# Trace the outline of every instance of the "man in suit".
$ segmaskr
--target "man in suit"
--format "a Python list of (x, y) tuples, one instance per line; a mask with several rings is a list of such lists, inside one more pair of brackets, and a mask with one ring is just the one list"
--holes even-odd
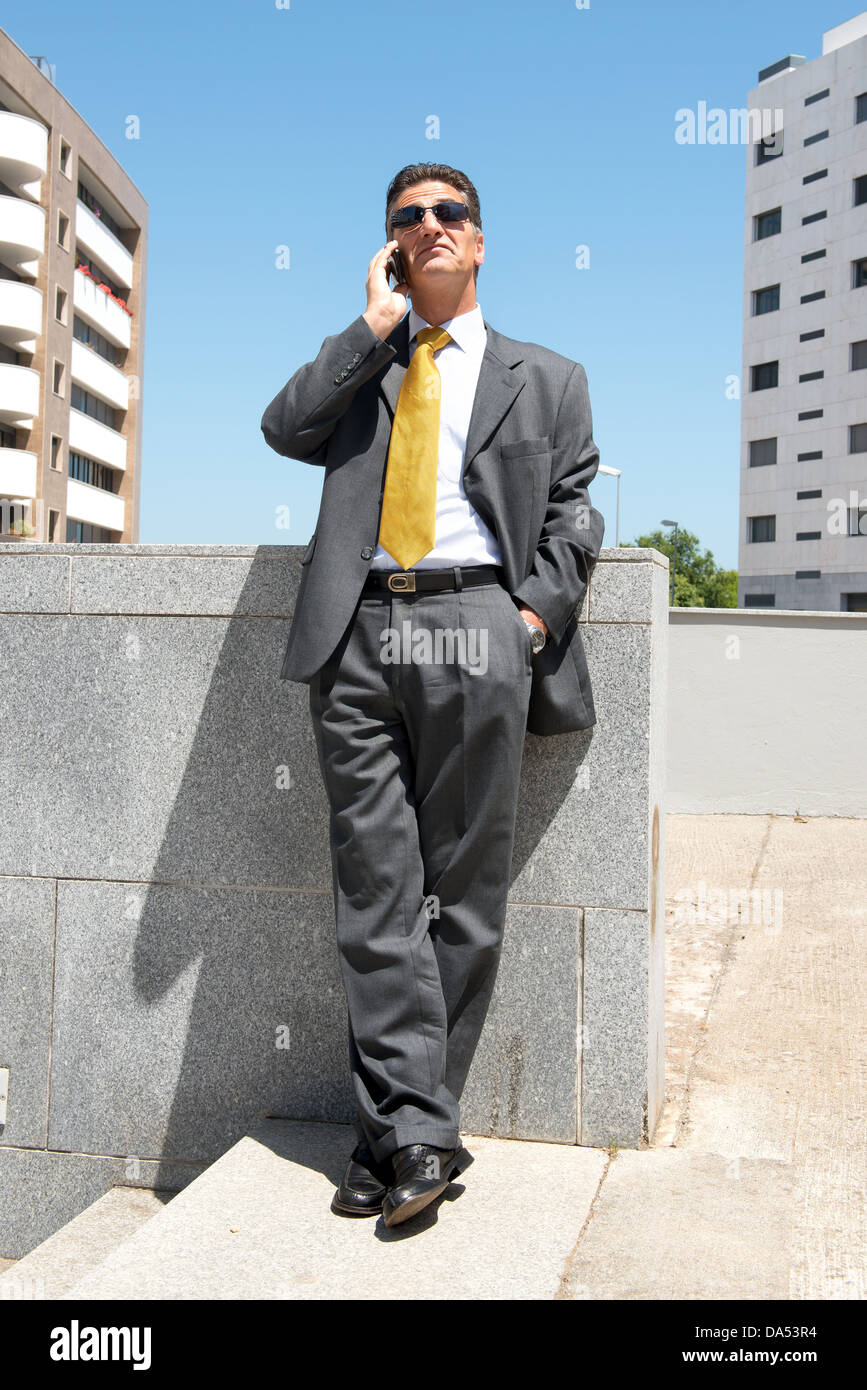
[[(604, 518), (590, 505), (587, 488), (598, 467), (584, 367), (542, 346), (509, 339), (485, 322), (474, 291), (485, 253), (478, 193), (466, 174), (447, 165), (417, 163), (396, 174), (386, 196), (386, 242), (369, 262), (366, 310), (297, 371), (265, 410), (260, 427), (277, 453), (325, 468), (317, 529), (302, 558), (300, 586), (280, 676), (307, 684), (319, 763), (328, 796), (337, 942), (348, 1009), (350, 1063), (357, 1106), (356, 1145), (331, 1208), (342, 1215), (383, 1214), (388, 1226), (408, 1219), (431, 1201), (473, 1160), (459, 1140), (459, 1101), (490, 1000), (500, 956), (525, 732), (552, 734), (591, 727), (596, 715), (576, 613), (601, 546)], [(398, 283), (391, 289), (387, 263), (398, 251)]]

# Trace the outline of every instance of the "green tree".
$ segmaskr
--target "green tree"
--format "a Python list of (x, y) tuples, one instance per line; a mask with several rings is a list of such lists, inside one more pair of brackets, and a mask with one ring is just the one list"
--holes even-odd
[[(717, 566), (710, 550), (700, 551), (698, 536), (684, 529), (679, 529), (677, 535), (677, 551), (675, 581), (674, 606), (721, 608), (735, 608), (737, 604), (737, 570), (723, 570)], [(659, 529), (638, 537), (635, 542), (623, 542), (625, 546), (651, 547), (668, 556), (673, 568), (673, 533)]]

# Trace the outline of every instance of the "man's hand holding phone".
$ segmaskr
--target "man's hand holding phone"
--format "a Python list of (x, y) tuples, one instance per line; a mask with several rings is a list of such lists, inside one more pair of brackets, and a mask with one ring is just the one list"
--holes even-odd
[(404, 271), (397, 247), (399, 242), (392, 240), (379, 250), (370, 262), (366, 285), (367, 307), (363, 316), (371, 328), (380, 338), (385, 339), (406, 313), (409, 285), (401, 278), (393, 291), (390, 286), (389, 273), (402, 278)]

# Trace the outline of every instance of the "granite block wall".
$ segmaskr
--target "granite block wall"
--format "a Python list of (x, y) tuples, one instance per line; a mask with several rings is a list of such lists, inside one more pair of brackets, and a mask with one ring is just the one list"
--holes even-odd
[[(301, 546), (0, 545), (0, 699), (5, 737), (0, 748), (0, 1067), (9, 1069), (8, 1119), (0, 1129), (0, 1257), (20, 1257), (117, 1183), (179, 1190), (264, 1115), (348, 1123), (353, 1113), (346, 1054), (346, 1012), (335, 946), (327, 815), (308, 712), (307, 688), (278, 678), (298, 581)], [(668, 567), (655, 550), (603, 550), (580, 612), (598, 719), (593, 730), (547, 738), (527, 734), (503, 955), (492, 1004), (461, 1104), (465, 1132), (598, 1146), (638, 1147), (651, 1137), (663, 1100), (663, 800)]]

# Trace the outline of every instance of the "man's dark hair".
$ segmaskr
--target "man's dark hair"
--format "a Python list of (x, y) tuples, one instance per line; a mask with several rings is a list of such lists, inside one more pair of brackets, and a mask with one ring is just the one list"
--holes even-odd
[[(449, 184), (460, 192), (469, 209), (470, 222), (476, 234), (482, 231), (479, 197), (475, 186), (464, 172), (444, 164), (430, 163), (417, 163), (403, 168), (395, 175), (387, 191), (386, 204), (386, 240), (394, 240), (389, 222), (395, 202), (402, 192), (420, 182), (434, 180)], [(480, 268), (477, 264), (474, 268), (474, 281), (477, 281)]]

